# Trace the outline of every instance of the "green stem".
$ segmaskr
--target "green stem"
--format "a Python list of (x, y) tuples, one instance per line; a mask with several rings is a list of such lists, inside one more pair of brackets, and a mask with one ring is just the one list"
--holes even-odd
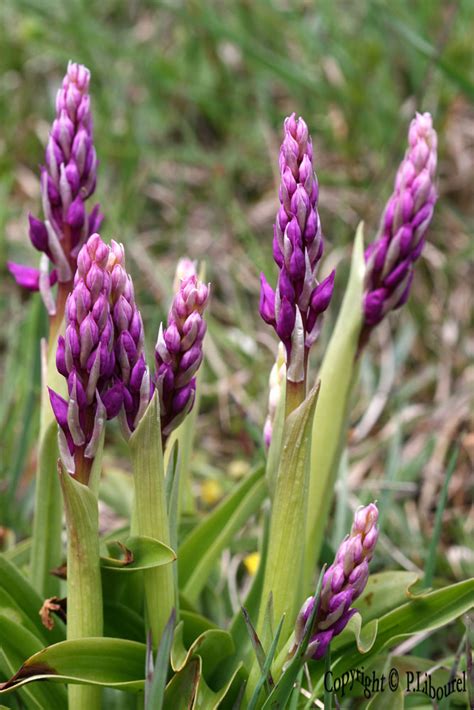
[(286, 380), (285, 414), (285, 419), (305, 400), (306, 384), (304, 380), (300, 382), (293, 382), (289, 380)]
[[(60, 466), (59, 475), (65, 504), (68, 545), (67, 543), (67, 639), (71, 640), (103, 636), (103, 615), (99, 544), (98, 499), (91, 489), (76, 480)], [(101, 706), (101, 689), (93, 686), (70, 684), (68, 689), (69, 703), (69, 710), (99, 710)]]
[[(157, 539), (168, 545), (170, 544), (170, 537), (166, 498), (163, 457), (160, 430), (160, 421), (158, 400), (156, 392), (137, 429), (132, 435), (129, 441), (134, 474), (135, 497), (134, 504), (134, 518), (132, 528), (132, 533)], [(153, 647), (158, 647), (163, 631), (175, 605), (175, 594), (173, 568), (170, 564), (143, 571), (147, 617), (148, 624), (151, 630)]]

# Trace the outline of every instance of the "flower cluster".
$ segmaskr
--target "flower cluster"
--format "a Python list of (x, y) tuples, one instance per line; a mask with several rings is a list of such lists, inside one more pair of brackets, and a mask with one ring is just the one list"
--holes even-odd
[[(378, 536), (377, 522), (378, 518), (378, 510), (375, 504), (371, 504), (356, 511), (350, 535), (342, 543), (338, 549), (334, 563), (325, 572), (323, 579), (320, 598), (307, 651), (307, 657), (317, 660), (324, 656), (332, 639), (342, 631), (356, 611), (351, 605), (360, 595), (364, 589), (369, 575), (369, 562), (373, 555)], [(295, 628), (295, 647), (300, 644), (304, 634), (306, 624), (314, 609), (315, 597), (308, 597), (299, 613)]]
[(66, 326), (65, 335), (59, 337), (56, 358), (58, 371), (67, 379), (68, 401), (50, 389), (51, 404), (60, 427), (60, 446), (63, 462), (68, 470), (75, 473), (79, 479), (87, 481), (92, 463), (106, 419), (116, 416), (122, 404), (121, 386), (112, 382), (115, 365), (114, 344), (114, 329), (109, 304), (112, 280), (107, 267), (111, 251), (98, 234), (93, 234), (79, 252), (73, 289), (66, 302)]
[(279, 196), (281, 204), (274, 227), (273, 250), (274, 259), (280, 269), (276, 290), (272, 289), (262, 273), (261, 280), (260, 313), (263, 319), (274, 327), (287, 352), (287, 378), (296, 383), (304, 380), (307, 353), (319, 334), (321, 314), (327, 309), (332, 296), (335, 273), (331, 273), (323, 282), (319, 283), (316, 277), (317, 266), (323, 252), (323, 237), (317, 208), (319, 188), (313, 165), (313, 149), (307, 126), (303, 119), (293, 114), (284, 121), (284, 138), (280, 151), (279, 163), (281, 178)]
[(146, 408), (150, 399), (151, 389), (149, 370), (146, 362), (144, 348), (144, 333), (143, 324), (140, 312), (136, 304), (132, 279), (125, 269), (125, 256), (123, 246), (112, 239), (108, 266), (111, 276), (111, 313), (114, 326), (115, 373), (116, 381), (122, 385), (123, 402), (122, 417), (122, 426), (127, 437), (136, 427)]
[[(87, 215), (84, 203), (95, 190), (97, 161), (93, 140), (92, 120), (90, 108), (89, 84), (90, 74), (86, 67), (70, 62), (61, 88), (58, 92), (56, 100), (56, 117), (53, 123), (46, 148), (45, 165), (41, 167), (41, 189), (44, 221), (29, 215), (29, 235), (33, 246), (43, 254), (39, 270), (13, 263), (9, 263), (10, 270), (19, 284), (31, 290), (40, 290), (50, 313), (55, 313), (55, 304), (49, 287), (57, 280), (64, 283), (71, 281), (75, 271), (78, 252), (87, 237), (97, 231), (103, 219), (98, 205)], [(49, 260), (54, 264), (54, 270), (49, 274)]]
[(159, 394), (162, 436), (165, 439), (173, 429), (177, 427), (191, 409), (194, 403), (196, 384), (195, 375), (202, 361), (203, 355), (203, 340), (206, 330), (206, 324), (203, 317), (203, 313), (209, 299), (209, 286), (199, 281), (194, 273), (182, 280), (170, 308), (166, 330), (161, 323), (155, 350), (156, 374), (154, 382)]
[(409, 145), (396, 177), (395, 189), (386, 206), (381, 222), (379, 235), (375, 242), (369, 246), (366, 252), (366, 271), (364, 305), (365, 329), (370, 329), (381, 321), (390, 310), (397, 309), (407, 301), (413, 276), (413, 265), (420, 255), (424, 245), (426, 232), (432, 217), (437, 196), (434, 183), (437, 160), (437, 136), (432, 124), (432, 119), (430, 113), (416, 114), (410, 125), (408, 137)]

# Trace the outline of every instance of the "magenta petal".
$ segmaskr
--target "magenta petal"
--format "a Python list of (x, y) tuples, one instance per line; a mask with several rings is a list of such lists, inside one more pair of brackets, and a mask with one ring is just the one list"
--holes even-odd
[[(34, 267), (30, 267), (20, 264), (14, 262), (8, 261), (7, 264), (8, 269), (14, 278), (18, 285), (30, 291), (39, 291), (39, 283), (40, 271)], [(50, 285), (54, 285), (57, 281), (57, 273), (54, 269), (50, 274)]]
[(55, 391), (48, 387), (50, 401), (54, 414), (59, 425), (63, 430), (68, 430), (67, 419), (68, 403), (58, 394)]

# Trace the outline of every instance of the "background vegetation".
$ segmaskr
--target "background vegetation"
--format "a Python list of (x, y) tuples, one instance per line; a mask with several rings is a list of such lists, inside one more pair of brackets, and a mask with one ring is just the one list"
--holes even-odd
[[(261, 431), (267, 407), (267, 379), (276, 349), (275, 336), (258, 316), (259, 271), (275, 274), (271, 253), (272, 223), (277, 207), (277, 159), (283, 118), (293, 111), (304, 116), (312, 132), (320, 187), (320, 211), (327, 242), (322, 274), (337, 266), (335, 302), (341, 301), (354, 230), (361, 218), (366, 222), (366, 239), (372, 239), (405, 147), (407, 127), (415, 110), (431, 110), (439, 136), (439, 202), (408, 307), (379, 329), (364, 360), (348, 450), (328, 542), (339, 541), (355, 501), (380, 500), (383, 534), (374, 566), (421, 570), (429, 557), (437, 575), (451, 582), (474, 574), (472, 485), (473, 434), (468, 432), (474, 389), (472, 308), (474, 121), (473, 13), (469, 2), (361, 0), (357, 2), (285, 0), (185, 2), (54, 0), (2, 0), (0, 30), (0, 353), (2, 364), (0, 410), (1, 472), (0, 547), (30, 532), (39, 389), (39, 339), (48, 325), (38, 296), (21, 294), (6, 270), (6, 258), (36, 265), (37, 256), (27, 238), (27, 212), (40, 210), (38, 168), (54, 112), (53, 100), (69, 58), (91, 68), (96, 144), (100, 161), (97, 197), (106, 215), (102, 235), (124, 241), (143, 312), (150, 354), (160, 320), (166, 316), (176, 260), (183, 254), (205, 261), (213, 292), (198, 440), (194, 459), (195, 485), (202, 507), (211, 505), (262, 456)], [(448, 484), (437, 555), (429, 551), (440, 492)], [(337, 310), (327, 316), (314, 363), (314, 375)], [(109, 471), (122, 468), (120, 437), (112, 428), (117, 457), (105, 463)], [(460, 451), (449, 486), (446, 477), (447, 461), (454, 442)], [(111, 524), (104, 507), (104, 525)]]

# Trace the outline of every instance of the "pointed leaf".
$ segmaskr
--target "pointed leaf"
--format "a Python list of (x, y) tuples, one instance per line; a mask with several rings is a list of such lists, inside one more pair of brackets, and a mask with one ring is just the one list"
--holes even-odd
[(120, 639), (98, 638), (90, 638), (61, 642), (48, 647), (30, 657), (21, 667), (16, 674), (5, 683), (0, 684), (0, 694), (9, 693), (26, 684), (39, 680), (47, 680), (51, 682), (85, 684), (115, 688), (135, 692), (143, 690), (145, 682), (145, 666), (146, 648), (145, 644)]
[(28, 619), (31, 625), (31, 629), (46, 644), (64, 639), (65, 635), (64, 625), (60, 622), (50, 631), (46, 630), (41, 621), (39, 614), (43, 601), (27, 580), (13, 564), (6, 559), (5, 555), (0, 554), (0, 595), (2, 590), (7, 594), (12, 608), (18, 610), (21, 619), (24, 616)]
[(172, 549), (167, 545), (155, 539), (143, 536), (135, 536), (127, 538), (123, 543), (119, 541), (111, 541), (107, 542), (107, 548), (111, 556), (101, 558), (101, 566), (109, 570), (124, 572), (130, 572), (153, 568), (163, 565), (168, 564), (176, 559), (176, 555)]
[(194, 656), (199, 656), (202, 660), (202, 669), (208, 679), (212, 676), (212, 674), (221, 661), (234, 652), (234, 646), (232, 638), (228, 632), (220, 629), (210, 629), (202, 633), (192, 644), (189, 649), (186, 649), (183, 642), (183, 621), (176, 627), (171, 656), (171, 663), (174, 670), (179, 671), (183, 669)]
[(195, 706), (201, 675), (201, 659), (197, 657), (190, 660), (190, 662), (174, 675), (168, 684), (165, 691), (164, 704), (164, 708), (172, 708), (176, 710), (192, 710)]
[[(43, 643), (34, 635), (13, 620), (4, 616), (0, 612), (0, 645), (7, 663), (9, 674), (14, 674), (25, 658), (43, 649)], [(22, 690), (28, 698), (28, 707), (38, 707), (65, 708), (67, 704), (67, 696), (63, 688), (49, 684), (40, 684)]]
[[(308, 461), (311, 442), (310, 435), (315, 407), (318, 398), (319, 382), (300, 406), (289, 415), (285, 423), (285, 438), (276, 483), (272, 508), (268, 549), (262, 595), (263, 603), (272, 595), (274, 615), (277, 620), (285, 615), (281, 639), (285, 640), (289, 634), (301, 602), (301, 580), (303, 559), (308, 488)], [(264, 646), (268, 644), (268, 637), (264, 631), (265, 610), (261, 605), (257, 630)]]
[(164, 630), (159, 646), (154, 666), (153, 674), (150, 681), (145, 687), (145, 710), (161, 710), (163, 706), (164, 697), (169, 665), (175, 625), (176, 615), (174, 609)]

